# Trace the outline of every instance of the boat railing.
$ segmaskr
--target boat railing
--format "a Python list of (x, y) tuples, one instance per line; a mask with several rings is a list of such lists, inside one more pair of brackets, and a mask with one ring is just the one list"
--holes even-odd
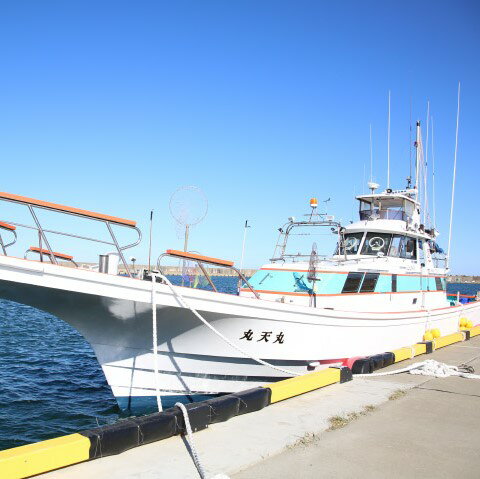
[(234, 262), (229, 260), (225, 260), (217, 258), (205, 256), (200, 254), (170, 249), (160, 255), (157, 261), (157, 268), (163, 275), (161, 263), (163, 258), (169, 257), (187, 261), (191, 261), (197, 265), (202, 273), (204, 275), (214, 292), (218, 292), (217, 288), (212, 279), (208, 271), (205, 267), (205, 264), (208, 264), (222, 267), (233, 270), (236, 273), (240, 280), (244, 282), (257, 299), (260, 299), (259, 295), (250, 284), (246, 277), (245, 277), (241, 271), (234, 267)]
[[(297, 254), (284, 254), (280, 257), (276, 258), (271, 258), (270, 261), (273, 262), (281, 261), (286, 262), (287, 260), (292, 262), (303, 261), (308, 261), (311, 256), (311, 252), (310, 254), (305, 254), (299, 253)], [(320, 261), (328, 261), (329, 259), (328, 255), (316, 255), (317, 259)]]
[(446, 268), (447, 266), (447, 256), (444, 256), (440, 257), (432, 257), (432, 261), (434, 265), (435, 268)]
[(8, 223), (2, 222), (0, 222), (0, 229), (4, 230), (8, 232), (13, 235), (13, 239), (14, 240), (9, 243), (5, 243), (0, 233), (0, 246), (4, 255), (6, 256), (7, 254), (7, 248), (11, 246), (16, 243), (17, 239), (16, 228), (17, 227), (13, 225)]
[[(0, 223), (0, 228), (5, 229), (2, 225), (14, 226), (14, 229), (6, 228), (14, 232), (16, 241), (17, 237), (15, 230), (19, 227), (37, 231), (38, 235), (38, 248), (35, 246), (30, 247), (26, 254), (30, 251), (39, 253), (40, 257), (40, 261), (44, 261), (44, 256), (48, 257), (52, 263), (58, 265), (58, 259), (74, 259), (68, 255), (54, 252), (50, 244), (47, 234), (59, 235), (93, 242), (108, 245), (114, 248), (122, 262), (128, 275), (133, 277), (123, 253), (123, 251), (136, 246), (141, 242), (142, 236), (141, 232), (137, 227), (135, 221), (130, 220), (62, 205), (43, 201), (3, 192), (0, 192), (0, 200), (26, 206), (32, 216), (35, 226), (20, 223), (11, 221)], [(111, 241), (66, 232), (43, 228), (36, 213), (36, 209), (40, 209), (68, 215), (75, 216), (103, 223), (106, 227), (111, 239)], [(138, 236), (137, 240), (132, 243), (125, 245), (120, 245), (113, 230), (112, 226), (124, 227), (136, 232)], [(12, 244), (4, 245), (0, 236), (0, 242), (4, 255), (7, 255), (6, 248)]]

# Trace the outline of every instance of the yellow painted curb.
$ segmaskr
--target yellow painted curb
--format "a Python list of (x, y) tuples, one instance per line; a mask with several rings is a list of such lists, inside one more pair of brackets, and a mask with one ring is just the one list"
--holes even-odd
[(454, 343), (463, 341), (465, 338), (464, 334), (462, 332), (458, 332), (452, 334), (437, 338), (433, 341), (434, 345), (434, 349), (438, 349)]
[(395, 363), (405, 360), (410, 359), (415, 356), (421, 355), (426, 353), (426, 345), (418, 343), (413, 345), (410, 347), (405, 347), (397, 349), (392, 351), (395, 356)]
[(467, 328), (461, 328), (470, 331), (470, 337), (474, 337), (475, 336), (480, 335), (480, 325), (474, 327), (469, 329)]
[(89, 460), (90, 439), (79, 434), (69, 435), (36, 443), (5, 450), (0, 452), (0, 477), (3, 479), (19, 479), (46, 472), (77, 463)]
[(272, 394), (271, 399), (271, 403), (277, 402), (317, 389), (340, 381), (341, 370), (336, 368), (328, 368), (323, 370), (284, 380), (264, 386), (271, 389)]
[(412, 352), (413, 354), (412, 348), (406, 347), (398, 349), (392, 351), (395, 357), (395, 363), (412, 358)]

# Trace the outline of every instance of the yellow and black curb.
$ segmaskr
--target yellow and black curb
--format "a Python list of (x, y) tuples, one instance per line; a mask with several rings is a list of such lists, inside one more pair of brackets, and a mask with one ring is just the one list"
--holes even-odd
[[(78, 463), (120, 453), (132, 448), (178, 435), (186, 432), (184, 418), (181, 410), (177, 406), (161, 412), (139, 417), (133, 417), (108, 425), (66, 436), (33, 444), (18, 447), (0, 452), (0, 478), (5, 479), (20, 479)], [(233, 417), (260, 410), (276, 402), (335, 383), (342, 383), (352, 379), (351, 370), (346, 367), (331, 368), (281, 381), (265, 386), (185, 405), (188, 412), (191, 427), (194, 432), (207, 428), (211, 424), (227, 421)]]
[(417, 343), (410, 347), (405, 347), (392, 351), (357, 359), (352, 366), (352, 374), (370, 374), (377, 370), (408, 359), (424, 354), (430, 354), (436, 350), (455, 343), (464, 341), (480, 334), (480, 325), (470, 328), (463, 328), (458, 332), (436, 338), (429, 341), (424, 341)]
[[(120, 453), (132, 448), (185, 433), (185, 425), (182, 412), (177, 406), (159, 413), (125, 419), (113, 424), (37, 443), (0, 451), (0, 479), (21, 479), (82, 462)], [(462, 331), (392, 351), (358, 359), (354, 362), (351, 369), (347, 367), (330, 367), (323, 370), (284, 380), (265, 386), (185, 405), (193, 431), (199, 431), (213, 424), (226, 421), (233, 417), (260, 410), (274, 403), (336, 383), (343, 383), (352, 380), (352, 372), (365, 374), (401, 361), (423, 354), (428, 354), (439, 348), (480, 335), (480, 324), (472, 328), (462, 328)]]

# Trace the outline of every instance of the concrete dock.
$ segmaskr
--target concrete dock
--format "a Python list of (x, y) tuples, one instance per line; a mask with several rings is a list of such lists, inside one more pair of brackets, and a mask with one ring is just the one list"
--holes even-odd
[[(428, 477), (445, 478), (461, 474), (462, 478), (479, 478), (480, 457), (478, 453), (480, 414), (480, 380), (453, 377), (442, 379), (401, 374), (393, 376), (361, 378), (342, 384), (337, 384), (275, 404), (258, 412), (234, 418), (227, 422), (212, 425), (208, 429), (194, 434), (196, 448), (209, 478), (219, 474), (225, 474), (234, 479), (288, 477), (305, 479), (322, 477), (341, 478)], [(99, 479), (152, 479), (156, 478), (195, 479), (199, 477), (183, 437), (172, 438), (136, 448), (119, 455), (102, 458), (38, 476), (44, 479), (78, 479), (88, 477)], [(387, 368), (381, 372), (403, 368), (414, 362), (433, 359), (453, 365), (467, 363), (480, 372), (480, 336)]]

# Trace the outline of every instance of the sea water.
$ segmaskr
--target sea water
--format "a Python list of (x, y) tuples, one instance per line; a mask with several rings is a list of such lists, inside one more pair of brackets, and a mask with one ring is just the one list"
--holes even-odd
[[(57, 318), (42, 311), (12, 302), (0, 300), (0, 450), (59, 436), (114, 422), (124, 415), (118, 407), (91, 348), (76, 330)], [(231, 277), (218, 277), (213, 279), (221, 292), (235, 293), (238, 279)], [(479, 284), (448, 284), (448, 291), (474, 295), (480, 288)], [(178, 284), (181, 278), (171, 278)]]

